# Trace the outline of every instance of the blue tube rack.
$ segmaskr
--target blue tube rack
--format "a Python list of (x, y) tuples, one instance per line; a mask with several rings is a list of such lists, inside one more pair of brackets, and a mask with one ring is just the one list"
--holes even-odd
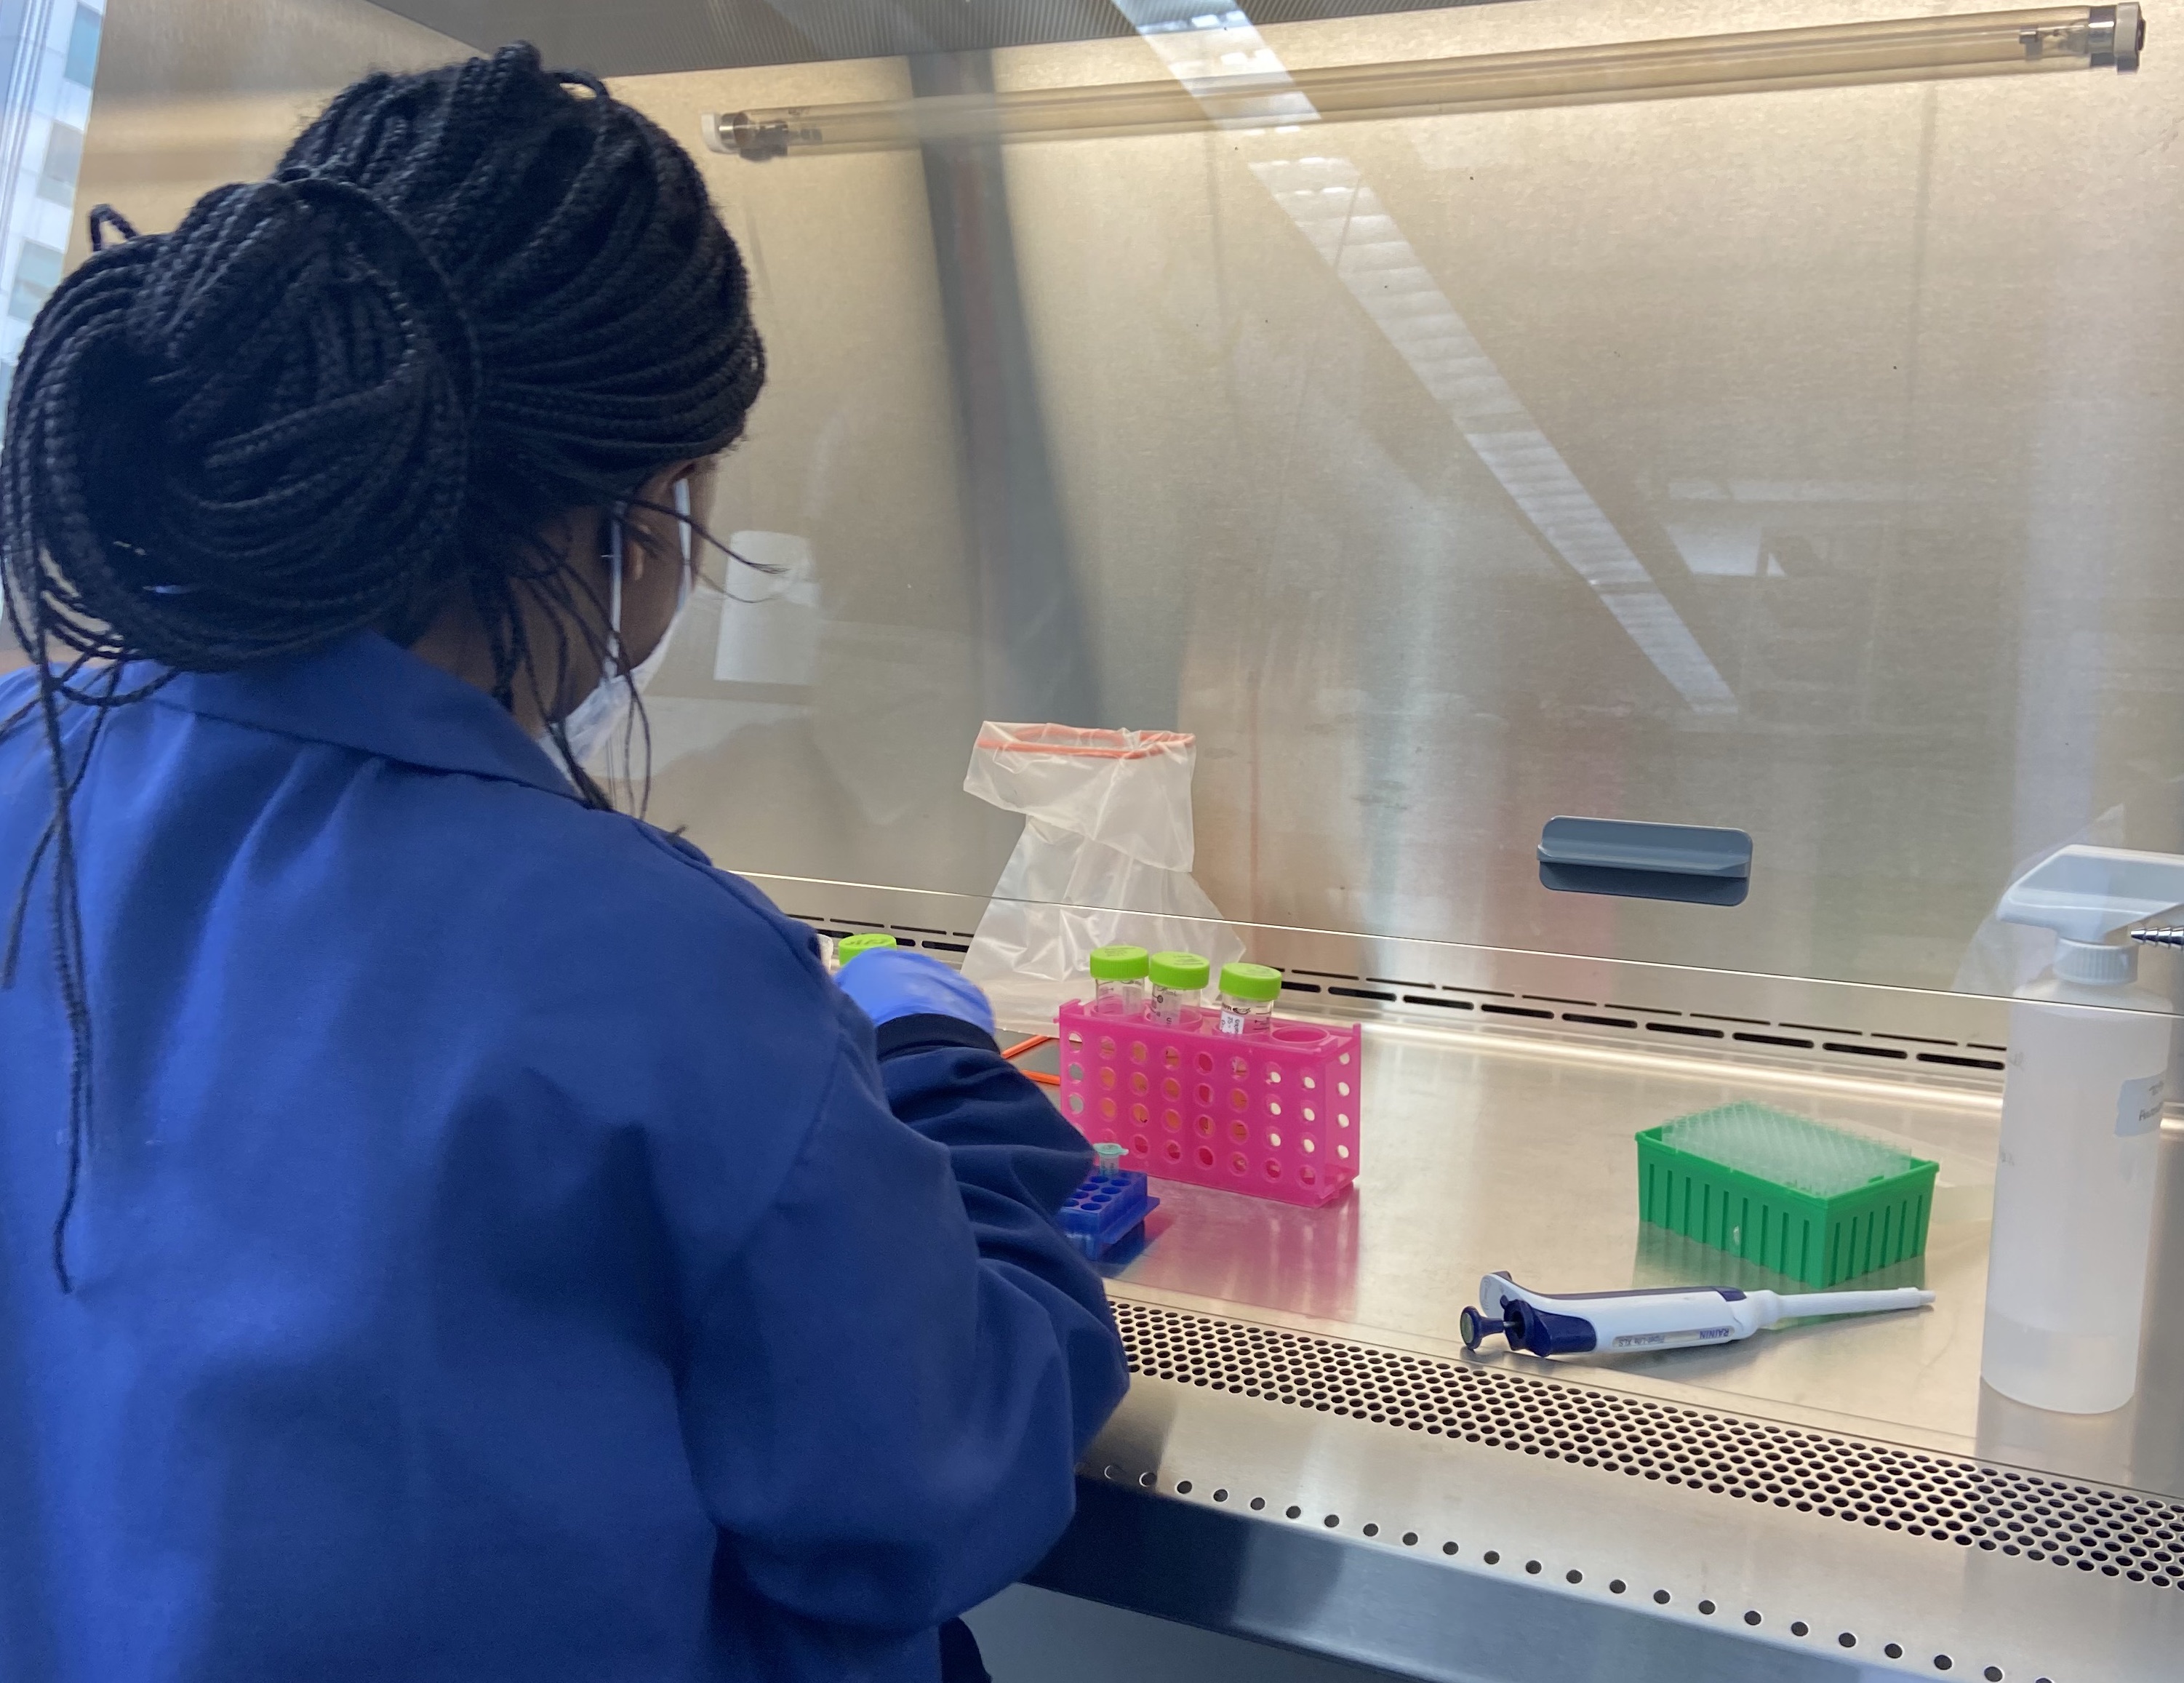
[(1142, 1226), (1145, 1218), (1161, 1201), (1149, 1195), (1146, 1175), (1141, 1172), (1095, 1169), (1072, 1192), (1058, 1213), (1061, 1224), (1078, 1250), (1095, 1262), (1129, 1241)]

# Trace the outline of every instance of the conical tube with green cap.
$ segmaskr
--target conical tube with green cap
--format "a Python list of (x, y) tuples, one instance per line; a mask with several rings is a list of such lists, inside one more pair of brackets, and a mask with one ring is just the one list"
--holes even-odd
[(1152, 1021), (1167, 1026), (1176, 1026), (1196, 1018), (1204, 990), (1211, 978), (1211, 965), (1206, 958), (1189, 952), (1172, 951), (1151, 955), (1148, 963), (1152, 990), (1149, 1014)]
[(1220, 1032), (1231, 1034), (1254, 1034), (1271, 1029), (1274, 1005), (1280, 992), (1281, 973), (1274, 968), (1249, 962), (1231, 962), (1222, 967), (1217, 1001)]
[(837, 970), (863, 953), (878, 949), (895, 947), (898, 944), (894, 935), (881, 932), (867, 932), (843, 937), (834, 944), (832, 968)]
[(1104, 1015), (1136, 1017), (1146, 1008), (1150, 962), (1148, 952), (1142, 947), (1118, 944), (1098, 948), (1089, 955), (1089, 970), (1095, 986), (1095, 1011)]

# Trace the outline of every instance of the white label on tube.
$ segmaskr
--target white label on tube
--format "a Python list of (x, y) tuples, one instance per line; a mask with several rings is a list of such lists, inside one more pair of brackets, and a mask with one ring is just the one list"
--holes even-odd
[(2115, 1130), (2117, 1137), (2133, 1137), (2150, 1133), (2159, 1127), (2164, 1106), (2165, 1074), (2158, 1073), (2123, 1083), (2119, 1099)]

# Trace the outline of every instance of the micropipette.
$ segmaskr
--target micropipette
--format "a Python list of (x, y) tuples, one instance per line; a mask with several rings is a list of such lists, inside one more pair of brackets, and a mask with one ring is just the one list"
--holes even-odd
[(1501, 1334), (1511, 1347), (1542, 1357), (1597, 1351), (1629, 1353), (1736, 1341), (1785, 1319), (1880, 1312), (1920, 1307), (1935, 1301), (1935, 1293), (1917, 1288), (1789, 1294), (1731, 1288), (1653, 1288), (1587, 1294), (1546, 1294), (1519, 1286), (1503, 1271), (1482, 1278), (1479, 1306), (1463, 1308), (1460, 1327), (1466, 1348), (1476, 1350), (1485, 1338)]

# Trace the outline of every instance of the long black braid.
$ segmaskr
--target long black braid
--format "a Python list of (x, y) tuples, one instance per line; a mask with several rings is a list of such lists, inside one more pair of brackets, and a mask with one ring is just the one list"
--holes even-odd
[[(550, 717), (578, 639), (596, 666), (606, 655), (596, 593), (538, 536), (558, 515), (626, 505), (663, 468), (720, 452), (737, 439), (766, 372), (742, 261), (683, 149), (591, 75), (544, 70), (534, 47), (524, 44), (424, 74), (370, 75), (337, 97), (266, 180), (208, 192), (172, 234), (138, 236), (106, 206), (91, 214), (93, 256), (60, 284), (30, 330), (10, 394), (0, 471), (0, 558), (10, 628), (33, 659), (37, 694), (0, 733), (36, 722), (50, 761), (53, 809), (18, 895), (0, 966), (0, 985), (12, 982), (37, 872), (50, 869), (56, 975), (72, 1039), (66, 1181), (52, 1240), (55, 1273), (70, 1289), (64, 1237), (91, 1136), (92, 1027), (70, 807), (106, 719), (184, 672), (223, 672), (314, 649), (365, 627), (408, 643), (465, 598), (487, 633), (497, 699), (513, 708), (519, 689)], [(571, 779), (590, 805), (607, 802), (555, 725), (551, 732)], [(90, 709), (90, 727), (72, 738), (63, 721), (68, 708)], [(542, 623), (557, 646), (532, 648)]]

